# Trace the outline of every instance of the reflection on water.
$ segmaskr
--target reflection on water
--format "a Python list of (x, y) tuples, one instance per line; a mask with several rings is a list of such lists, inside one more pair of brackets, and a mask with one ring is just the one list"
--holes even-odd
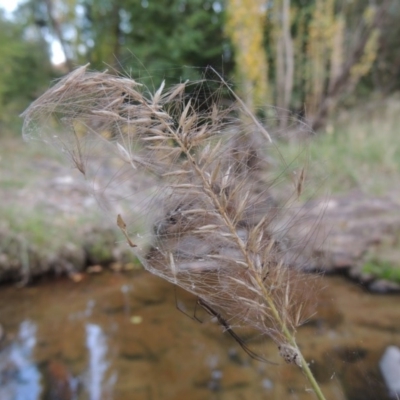
[(106, 373), (109, 366), (109, 362), (107, 362), (107, 343), (106, 338), (100, 326), (93, 324), (86, 324), (86, 343), (89, 353), (89, 364), (86, 385), (85, 385), (89, 395), (89, 400), (111, 399), (113, 398), (112, 394), (112, 390), (117, 378), (117, 373), (115, 372), (106, 380)]
[[(5, 338), (0, 339), (0, 400), (255, 400), (272, 399), (305, 400), (312, 399), (302, 375), (297, 369), (280, 361), (275, 344), (270, 340), (251, 335), (247, 330), (237, 332), (252, 350), (281, 365), (272, 366), (250, 359), (228, 335), (224, 335), (221, 326), (204, 316), (200, 324), (176, 310), (176, 302), (185, 303), (189, 316), (196, 300), (187, 294), (178, 292), (177, 298), (172, 286), (146, 273), (137, 273), (131, 276), (104, 273), (98, 276), (92, 276), (77, 284), (65, 278), (27, 288), (2, 287), (0, 291), (0, 323), (6, 333)], [(377, 366), (386, 346), (400, 344), (400, 315), (396, 302), (398, 297), (372, 296), (349, 282), (336, 278), (325, 280), (318, 316), (298, 331), (298, 340), (328, 399), (340, 400), (388, 400), (387, 392)]]
[[(17, 336), (0, 354), (0, 400), (38, 400), (42, 398), (43, 390), (41, 381), (45, 379), (33, 358), (33, 354), (37, 341), (36, 337), (37, 327), (31, 320), (21, 322)], [(86, 324), (86, 345), (88, 352), (88, 366), (81, 383), (83, 384), (88, 400), (102, 400), (113, 399), (112, 390), (118, 376), (115, 370), (107, 379), (106, 374), (109, 367), (107, 341), (101, 327), (95, 324)], [(49, 382), (50, 388), (44, 398), (51, 400), (66, 399), (71, 400), (75, 399), (78, 388), (79, 379), (73, 378), (60, 362), (50, 361), (48, 365), (48, 371), (53, 382)], [(89, 307), (93, 307), (92, 301)]]
[(16, 338), (10, 346), (0, 353), (0, 399), (21, 400), (37, 400), (42, 392), (41, 379), (41, 375), (36, 365), (32, 359), (32, 355), (36, 342), (36, 326), (33, 322), (26, 320), (21, 323), (19, 327), (18, 333)]

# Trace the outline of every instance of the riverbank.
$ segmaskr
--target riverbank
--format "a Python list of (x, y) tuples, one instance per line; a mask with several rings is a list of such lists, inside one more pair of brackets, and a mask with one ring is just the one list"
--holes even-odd
[(113, 264), (115, 268), (128, 269), (140, 267), (138, 262), (119, 235), (115, 224), (103, 215), (82, 176), (74, 169), (51, 148), (40, 143), (24, 143), (20, 138), (3, 139), (0, 151), (0, 196), (1, 200), (0, 209), (0, 282), (18, 282), (25, 284), (44, 274), (66, 274), (76, 280), (81, 272), (88, 268), (96, 266), (104, 266)]
[[(110, 215), (100, 209), (98, 202), (90, 191), (90, 187), (79, 172), (69, 166), (67, 161), (51, 148), (40, 143), (24, 143), (20, 138), (3, 139), (0, 151), (0, 197), (2, 201), (0, 207), (0, 283), (10, 282), (24, 284), (46, 274), (60, 275), (65, 274), (77, 281), (81, 280), (83, 271), (96, 271), (107, 266), (120, 270), (141, 268), (114, 220), (110, 220)], [(377, 196), (354, 189), (349, 192), (315, 199), (303, 204), (301, 213), (297, 207), (287, 214), (288, 222), (282, 224), (291, 227), (288, 232), (294, 237), (306, 236), (300, 243), (308, 243), (299, 250), (308, 270), (344, 274), (376, 292), (398, 291), (400, 287), (400, 265), (397, 258), (400, 239), (400, 202), (395, 190), (385, 195)], [(134, 182), (141, 194), (141, 187), (151, 187), (153, 181)], [(134, 202), (144, 201), (139, 193)], [(133, 200), (129, 198), (129, 206), (134, 208)], [(112, 175), (112, 168), (104, 172)], [(135, 240), (140, 234), (136, 233)]]

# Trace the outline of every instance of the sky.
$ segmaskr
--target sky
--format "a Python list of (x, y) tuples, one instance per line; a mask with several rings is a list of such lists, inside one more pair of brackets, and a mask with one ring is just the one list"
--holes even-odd
[(17, 6), (21, 1), (19, 0), (0, 0), (0, 8), (4, 9), (7, 13), (11, 13)]
[[(52, 63), (56, 65), (61, 63), (65, 61), (65, 58), (61, 48), (61, 46), (59, 42), (53, 39), (50, 44), (51, 48), (51, 59)], [(22, 0), (0, 0), (0, 8), (4, 9), (6, 12), (6, 16), (11, 16), (12, 11), (14, 11), (18, 5), (21, 1)]]

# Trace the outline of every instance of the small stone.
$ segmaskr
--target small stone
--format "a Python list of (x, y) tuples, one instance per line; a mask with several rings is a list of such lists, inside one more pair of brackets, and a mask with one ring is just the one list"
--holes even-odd
[(115, 272), (121, 272), (123, 270), (123, 266), (122, 263), (118, 262), (115, 262), (110, 265), (110, 269)]
[(266, 378), (262, 380), (262, 387), (266, 390), (272, 390), (274, 386), (272, 381), (271, 380)]
[(214, 380), (221, 380), (223, 375), (222, 371), (220, 370), (213, 370), (211, 374), (211, 378)]
[(141, 268), (139, 267), (141, 266), (136, 265), (133, 263), (127, 263), (123, 265), (123, 270), (126, 271), (131, 271), (137, 269)]
[(76, 272), (72, 272), (68, 274), (68, 276), (73, 282), (77, 283), (81, 282), (84, 278), (84, 274)]
[(399, 292), (400, 290), (400, 285), (397, 283), (390, 281), (382, 279), (378, 279), (370, 284), (368, 288), (369, 288), (369, 290), (373, 292), (380, 293)]
[(101, 265), (92, 265), (94, 266), (90, 266), (87, 268), (87, 272), (90, 274), (95, 274), (100, 273), (104, 270), (103, 269)]
[(379, 363), (380, 369), (383, 376), (391, 397), (396, 398), (400, 395), (400, 349), (395, 346), (390, 346), (386, 348), (386, 349)]

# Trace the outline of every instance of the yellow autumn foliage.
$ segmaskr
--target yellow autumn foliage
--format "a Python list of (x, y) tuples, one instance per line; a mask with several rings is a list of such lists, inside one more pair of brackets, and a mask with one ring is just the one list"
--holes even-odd
[(332, 51), (334, 38), (336, 35), (336, 19), (334, 7), (336, 1), (332, 0), (316, 0), (315, 7), (312, 15), (312, 19), (309, 25), (307, 49), (306, 84), (306, 107), (307, 113), (310, 117), (315, 114), (317, 110), (323, 94), (326, 82), (328, 78), (328, 65)]
[(263, 43), (264, 37), (264, 26), (267, 14), (264, 0), (227, 0), (227, 10), (226, 33), (231, 40), (234, 47), (238, 79), (242, 84), (241, 91), (248, 107), (252, 110), (265, 103), (268, 92), (268, 64)]
[(354, 65), (351, 70), (351, 76), (354, 83), (356, 83), (364, 76), (369, 72), (377, 56), (378, 47), (378, 43), (380, 32), (378, 29), (374, 29), (366, 44), (365, 48), (364, 53), (359, 63)]
[[(338, 97), (336, 84), (346, 72), (347, 63), (357, 42), (357, 34), (353, 42), (352, 32), (356, 29), (348, 17), (354, 11), (336, 0), (315, 0), (310, 8), (303, 9), (289, 0), (275, 0), (269, 3), (262, 0), (226, 0), (226, 22), (225, 31), (234, 46), (237, 81), (241, 83), (241, 96), (252, 111), (259, 106), (268, 103), (273, 103), (281, 110), (289, 109), (294, 106), (304, 107), (307, 120), (312, 121), (317, 117), (324, 99), (330, 95)], [(355, 64), (350, 67), (350, 78), (346, 78), (349, 87), (353, 87), (364, 76), (369, 73), (377, 56), (379, 41), (379, 29), (368, 31), (367, 41), (360, 59), (357, 55)], [(356, 18), (366, 26), (371, 28), (376, 14), (376, 7), (365, 6), (363, 14)], [(270, 53), (268, 59), (266, 53), (267, 47)], [(281, 111), (280, 119), (285, 114)]]
[[(379, 29), (374, 29), (369, 37), (365, 47), (363, 55), (360, 61), (352, 67), (350, 72), (351, 74), (352, 84), (354, 85), (364, 76), (370, 71), (375, 60), (377, 56), (378, 50), (380, 32)], [(366, 8), (363, 14), (364, 20), (367, 25), (371, 25), (375, 16), (376, 9), (372, 6)]]

